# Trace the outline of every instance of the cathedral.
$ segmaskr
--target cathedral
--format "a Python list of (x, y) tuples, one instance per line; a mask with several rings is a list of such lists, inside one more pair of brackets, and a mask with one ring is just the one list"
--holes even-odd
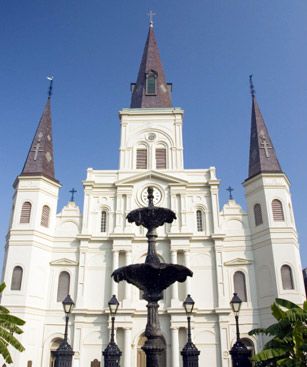
[(229, 303), (235, 291), (241, 299), (240, 328), (242, 340), (253, 353), (261, 350), (264, 340), (247, 335), (252, 328), (266, 326), (272, 322), (270, 306), (276, 297), (286, 298), (298, 304), (304, 303), (305, 295), (295, 222), (288, 178), (282, 169), (251, 85), (251, 125), (248, 176), (243, 177), (247, 212), (231, 197), (223, 207), (219, 207), (219, 180), (215, 167), (200, 169), (188, 169), (184, 168), (182, 131), (183, 109), (172, 105), (172, 85), (166, 81), (153, 26), (151, 21), (136, 81), (131, 86), (131, 105), (119, 111), (120, 129), (119, 169), (115, 170), (99, 170), (88, 168), (84, 182), (84, 201), (82, 212), (72, 198), (59, 212), (57, 208), (61, 177), (55, 177), (50, 92), (22, 170), (15, 180), (11, 219), (5, 251), (4, 280), (7, 286), (0, 302), (17, 316), (25, 320), (24, 333), (18, 337), (26, 349), (21, 353), (12, 350), (15, 367), (51, 367), (54, 363), (54, 353), (63, 339), (64, 325), (63, 300), (68, 293), (75, 303), (69, 322), (68, 337), (74, 352), (73, 367), (103, 366), (102, 353), (109, 341), (111, 324), (108, 302), (114, 293), (120, 302), (116, 318), (116, 341), (122, 353), (120, 367), (145, 367), (144, 353), (141, 348), (145, 339), (144, 332), (147, 314), (146, 303), (138, 289), (125, 282), (115, 283), (111, 278), (112, 272), (120, 266), (144, 262), (147, 247), (146, 230), (127, 222), (126, 217), (131, 210), (147, 205), (147, 189), (150, 185), (154, 190), (154, 205), (172, 209), (176, 214), (177, 220), (158, 229), (158, 254), (162, 262), (185, 265), (193, 271), (193, 277), (182, 283), (175, 283), (165, 291), (159, 309), (161, 327), (166, 348), (163, 367), (181, 367), (182, 363), (180, 352), (187, 340), (187, 318), (182, 304), (188, 293), (195, 301), (191, 322), (193, 342), (200, 351), (200, 366), (231, 367), (230, 350), (236, 339), (235, 319)]

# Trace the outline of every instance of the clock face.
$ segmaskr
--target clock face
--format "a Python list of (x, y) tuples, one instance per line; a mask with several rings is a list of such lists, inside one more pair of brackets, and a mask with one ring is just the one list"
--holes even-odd
[[(153, 194), (154, 198), (153, 199), (153, 203), (154, 205), (158, 204), (161, 200), (162, 196), (161, 191), (154, 187), (153, 190)], [(148, 196), (147, 187), (144, 189), (143, 190), (141, 196), (142, 201), (147, 207), (148, 203)]]

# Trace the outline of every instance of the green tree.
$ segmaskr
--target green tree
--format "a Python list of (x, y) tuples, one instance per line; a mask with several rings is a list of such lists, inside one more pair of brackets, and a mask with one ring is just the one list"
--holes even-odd
[(273, 315), (277, 322), (266, 328), (260, 328), (254, 329), (249, 332), (249, 335), (256, 335), (263, 334), (273, 337), (264, 346), (263, 350), (257, 354), (252, 358), (256, 363), (257, 366), (299, 367), (307, 367), (307, 301), (304, 302), (303, 308), (285, 299), (276, 298), (274, 303), (271, 307)]
[[(9, 351), (9, 346), (12, 346), (20, 352), (24, 351), (24, 348), (20, 342), (16, 338), (13, 334), (22, 334), (23, 330), (19, 327), (24, 325), (25, 321), (17, 317), (10, 314), (9, 310), (5, 307), (0, 305), (0, 354), (4, 359), (6, 363), (10, 364), (13, 362), (11, 355)], [(5, 283), (0, 283), (0, 295), (6, 287)]]

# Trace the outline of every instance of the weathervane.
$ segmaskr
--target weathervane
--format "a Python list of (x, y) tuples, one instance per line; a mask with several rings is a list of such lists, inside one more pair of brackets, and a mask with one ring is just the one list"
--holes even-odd
[(225, 190), (229, 192), (229, 200), (233, 200), (232, 191), (234, 191), (234, 189), (230, 186)]
[(251, 96), (254, 97), (256, 92), (255, 91), (255, 90), (252, 78), (253, 78), (253, 74), (251, 74), (250, 76), (249, 74), (250, 88)]
[(150, 9), (149, 13), (146, 14), (149, 16), (150, 22), (150, 27), (153, 27), (153, 23), (154, 25), (153, 21), (153, 17), (157, 14), (155, 13), (151, 10)]
[(50, 98), (52, 94), (53, 81), (54, 77), (53, 75), (50, 75), (46, 77), (48, 81), (49, 80), (50, 81), (48, 93), (48, 98)]

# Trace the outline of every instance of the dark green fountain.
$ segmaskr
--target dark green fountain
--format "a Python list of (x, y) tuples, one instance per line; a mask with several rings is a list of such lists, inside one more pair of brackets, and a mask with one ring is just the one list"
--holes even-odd
[(156, 241), (157, 237), (156, 228), (166, 223), (172, 223), (176, 216), (174, 212), (167, 208), (155, 207), (153, 204), (153, 187), (148, 187), (148, 206), (131, 211), (126, 217), (130, 223), (135, 222), (137, 226), (143, 225), (148, 230), (146, 236), (148, 239), (148, 250), (145, 263), (126, 266), (115, 270), (112, 275), (117, 283), (118, 282), (125, 280), (143, 291), (143, 297), (147, 302), (147, 323), (145, 333), (147, 340), (142, 348), (146, 355), (146, 367), (162, 367), (159, 363), (161, 354), (163, 353), (165, 347), (162, 341), (162, 333), (160, 327), (158, 313), (158, 302), (163, 296), (162, 292), (176, 281), (184, 282), (188, 276), (193, 276), (192, 271), (184, 266), (172, 264), (161, 263), (156, 252)]

